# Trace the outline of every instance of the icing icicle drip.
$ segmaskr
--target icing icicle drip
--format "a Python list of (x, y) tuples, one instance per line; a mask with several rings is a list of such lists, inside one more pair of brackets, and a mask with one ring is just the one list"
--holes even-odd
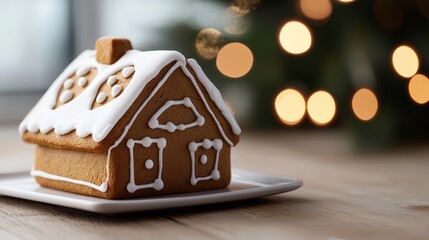
[[(192, 82), (203, 99), (206, 108), (210, 109), (208, 104), (197, 85), (196, 81), (185, 65), (186, 61), (183, 55), (174, 51), (153, 51), (143, 52), (135, 50), (131, 50), (115, 63), (107, 67), (96, 62), (94, 51), (87, 50), (75, 59), (54, 82), (36, 106), (21, 123), (19, 129), (22, 134), (26, 131), (47, 133), (54, 129), (57, 134), (64, 135), (74, 130), (80, 138), (91, 135), (94, 141), (99, 142), (105, 138), (129, 108), (149, 81), (158, 75), (160, 69), (170, 63), (175, 61), (179, 63), (181, 68)], [(134, 74), (126, 89), (122, 89), (121, 98), (117, 98), (100, 108), (92, 109), (83, 107), (97, 98), (97, 93), (102, 84), (117, 71), (123, 71), (125, 75)], [(73, 101), (56, 109), (51, 108), (56, 105), (57, 95), (66, 80), (75, 73), (80, 76), (88, 73), (92, 66), (97, 69), (97, 74), (91, 82), (82, 93), (75, 97)], [(229, 123), (234, 133), (238, 135), (241, 130), (214, 85), (208, 80), (195, 60), (189, 59), (188, 63), (193, 68), (201, 82), (207, 90), (211, 98), (216, 104)], [(69, 92), (61, 99), (70, 101), (73, 97)], [(78, 85), (84, 86), (84, 80), (78, 81)], [(223, 134), (228, 144), (232, 142)], [(210, 110), (212, 117), (216, 120), (214, 113)], [(222, 131), (220, 123), (216, 126)], [(136, 68), (128, 66), (142, 66)], [(132, 69), (133, 73), (129, 73)]]
[[(123, 57), (113, 64), (108, 66), (98, 63), (95, 58), (94, 51), (88, 50), (77, 57), (61, 74), (50, 87), (39, 102), (20, 124), (20, 133), (27, 131), (35, 132), (49, 132), (53, 130), (56, 134), (63, 135), (75, 130), (77, 135), (82, 138), (91, 135), (94, 141), (99, 142), (105, 138), (133, 103), (148, 82), (154, 78), (159, 74), (159, 70), (172, 62), (186, 63), (184, 56), (178, 52), (174, 51), (151, 51), (143, 52), (135, 50), (129, 50)], [(96, 99), (99, 89), (106, 81), (110, 77), (114, 74), (122, 71), (131, 78), (126, 89), (122, 89), (120, 93), (121, 97), (109, 102), (101, 107), (91, 109), (90, 103)], [(71, 76), (76, 74), (78, 78), (83, 77), (90, 72), (91, 68), (96, 68), (97, 74), (79, 95), (74, 96), (73, 100), (58, 108), (52, 109), (57, 104), (58, 94), (61, 90), (65, 81)], [(61, 98), (65, 101), (71, 94), (67, 93)], [(137, 68), (129, 66), (142, 66)]]

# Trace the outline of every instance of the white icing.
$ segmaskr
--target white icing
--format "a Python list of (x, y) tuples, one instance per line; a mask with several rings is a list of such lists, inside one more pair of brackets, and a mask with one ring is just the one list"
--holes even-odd
[(145, 161), (145, 167), (150, 170), (151, 169), (153, 168), (154, 164), (153, 160), (149, 159)]
[[(171, 100), (167, 101), (151, 118), (148, 122), (149, 127), (153, 129), (157, 128), (166, 130), (170, 132), (173, 132), (177, 130), (183, 130), (197, 126), (201, 126), (204, 124), (205, 120), (203, 116), (199, 113), (194, 105), (191, 100), (187, 97), (186, 97), (182, 100), (177, 100), (179, 101)], [(195, 115), (196, 119), (193, 123), (175, 125), (175, 124), (171, 122), (167, 122), (166, 124), (160, 124), (158, 120), (159, 117), (169, 108), (178, 105), (183, 105), (191, 109)]]
[[(37, 171), (40, 175), (40, 177), (53, 180), (58, 180), (78, 184), (88, 186), (100, 191), (105, 192), (107, 191), (108, 185), (110, 179), (110, 175), (109, 168), (111, 152), (115, 148), (123, 141), (129, 130), (134, 123), (137, 117), (147, 104), (170, 76), (170, 75), (182, 64), (178, 62), (172, 67), (158, 84), (154, 90), (136, 112), (133, 116), (131, 120), (125, 128), (124, 132), (122, 132), (121, 136), (117, 139), (113, 145), (109, 147), (107, 155), (106, 166), (106, 180), (102, 184), (98, 186), (92, 183), (88, 182), (81, 181), (50, 174), (42, 171)], [(134, 141), (127, 141), (128, 148), (134, 147), (135, 144)], [(144, 138), (142, 144), (149, 146), (149, 142), (145, 142)], [(156, 181), (157, 186), (161, 185), (162, 182)]]
[(122, 75), (124, 78), (128, 78), (132, 74), (134, 73), (135, 69), (134, 67), (127, 67), (122, 70)]
[(114, 85), (117, 81), (117, 79), (115, 75), (113, 75), (109, 77), (107, 81), (107, 84), (110, 86)]
[(87, 74), (89, 71), (91, 67), (89, 66), (84, 66), (80, 68), (76, 71), (76, 76), (79, 77), (81, 77)]
[(223, 143), (222, 141), (217, 139), (217, 140), (214, 141), (212, 145), (215, 150), (219, 150), (223, 148)]
[[(163, 151), (166, 146), (166, 142), (165, 138), (155, 138), (145, 137), (141, 140), (137, 140), (129, 139), (127, 142), (127, 147), (129, 148), (130, 160), (130, 181), (127, 186), (128, 192), (133, 193), (140, 189), (153, 188), (158, 191), (164, 188), (164, 184), (162, 180), (163, 158)], [(145, 147), (150, 147), (154, 143), (156, 143), (158, 150), (159, 167), (158, 174), (157, 178), (151, 183), (146, 184), (136, 185), (135, 181), (134, 162), (134, 148), (135, 144), (140, 144)], [(152, 159), (147, 159), (144, 166), (148, 169), (152, 169), (154, 164)]]
[(221, 110), (222, 114), (231, 126), (232, 130), (235, 135), (239, 135), (241, 133), (241, 129), (238, 124), (232, 113), (226, 104), (222, 97), (220, 92), (208, 78), (202, 69), (194, 59), (188, 59), (187, 62), (192, 68), (196, 74), (198, 78), (203, 85), (207, 91), (210, 97), (215, 103), (217, 107)]
[[(221, 125), (207, 103), (193, 76), (190, 73), (185, 65), (185, 61), (184, 56), (177, 52), (173, 51), (153, 51), (143, 52), (135, 50), (130, 50), (120, 59), (112, 65), (108, 65), (100, 64), (95, 60), (94, 51), (87, 50), (77, 57), (54, 82), (38, 103), (21, 123), (19, 129), (22, 135), (26, 130), (35, 133), (39, 131), (44, 134), (54, 130), (55, 134), (64, 135), (74, 130), (79, 137), (85, 137), (91, 134), (94, 141), (100, 142), (108, 135), (115, 125), (136, 99), (148, 82), (158, 74), (160, 69), (169, 63), (175, 61), (179, 62), (179, 66), (192, 82), (210, 113), (223, 137), (224, 137), (228, 144), (233, 145), (224, 133)], [(135, 72), (128, 86), (121, 95), (122, 97), (110, 102), (103, 106), (91, 110), (91, 104), (87, 103), (93, 101), (96, 97), (98, 90), (108, 77), (130, 65), (137, 66), (142, 66), (135, 69)], [(69, 76), (74, 74), (78, 69), (83, 73), (82, 66), (88, 66), (96, 68), (98, 73), (92, 81), (90, 85), (70, 103), (54, 110), (53, 108), (56, 104), (57, 95), (61, 88), (63, 83)], [(215, 88), (213, 84), (208, 80), (195, 60), (188, 60), (189, 65), (193, 68), (197, 75), (224, 116), (228, 121), (235, 134), (240, 132), (238, 125), (222, 99), (219, 92)]]
[[(201, 142), (197, 142), (199, 143), (193, 142), (189, 143), (188, 148), (190, 152), (191, 158), (191, 177), (190, 181), (192, 185), (196, 185), (199, 181), (208, 180), (216, 180), (220, 179), (220, 174), (218, 170), (218, 164), (221, 150), (223, 145), (222, 146), (222, 141), (220, 139), (208, 140), (210, 139), (205, 139)], [(216, 151), (214, 168), (213, 169), (210, 175), (202, 177), (196, 177), (196, 172), (195, 153), (199, 147), (202, 147), (206, 149), (214, 148), (215, 152)], [(201, 164), (206, 164), (207, 162), (207, 157), (206, 155), (202, 155), (200, 159)], [(220, 147), (221, 148), (215, 148), (214, 146)]]
[[(87, 50), (74, 60), (54, 82), (39, 102), (21, 123), (19, 128), (21, 135), (24, 131), (47, 133), (52, 130), (57, 134), (63, 135), (75, 130), (78, 136), (83, 137), (91, 135), (94, 140), (98, 142), (103, 140), (131, 105), (149, 81), (158, 75), (160, 69), (171, 62), (176, 61), (174, 65), (157, 85), (153, 91), (135, 113), (122, 134), (108, 150), (106, 162), (106, 180), (100, 185), (55, 175), (37, 170), (31, 172), (35, 176), (87, 186), (106, 193), (110, 177), (109, 168), (111, 153), (123, 140), (139, 114), (176, 69), (180, 67), (193, 84), (217, 126), (222, 136), (228, 144), (233, 145), (224, 132), (218, 120), (210, 108), (195, 79), (185, 65), (185, 57), (178, 52), (170, 51), (141, 52), (134, 50), (129, 51), (113, 65), (105, 65), (97, 63), (95, 59), (95, 51)], [(97, 93), (99, 88), (109, 76), (130, 65), (146, 67), (137, 69), (129, 85), (123, 94), (125, 96), (93, 110), (88, 105)], [(98, 73), (89, 86), (70, 103), (57, 109), (53, 109), (56, 103), (57, 95), (67, 77), (75, 73), (78, 68), (84, 66), (96, 67)], [(195, 60), (189, 59), (188, 63), (193, 69), (215, 103), (229, 123), (235, 134), (239, 135), (240, 129), (234, 118), (226, 117), (232, 115), (223, 101), (222, 97), (216, 96), (219, 92), (214, 90), (214, 85), (208, 80)], [(162, 188), (163, 184), (162, 180), (156, 179), (153, 187)], [(219, 171), (213, 170), (210, 176), (215, 179), (219, 179)], [(222, 146), (221, 142), (212, 146)], [(196, 151), (198, 146), (194, 142)], [(224, 104), (227, 109), (222, 109)], [(191, 142), (190, 147), (194, 145)]]
[(52, 174), (47, 173), (43, 171), (36, 170), (32, 169), (34, 170), (31, 170), (31, 175), (34, 177), (40, 177), (53, 180), (68, 182), (85, 186), (90, 187), (97, 190), (102, 192), (106, 192), (108, 187), (107, 183), (102, 183), (101, 185), (97, 185), (92, 183), (80, 180), (77, 180)]
[(207, 159), (208, 160), (206, 155), (202, 155), (200, 158), (200, 163), (204, 165), (205, 164), (207, 163)]
[(60, 96), (59, 101), (62, 103), (66, 103), (72, 99), (73, 97), (73, 92), (69, 90), (65, 90)]
[(116, 97), (121, 91), (122, 90), (122, 86), (120, 85), (116, 85), (112, 87), (111, 91), (111, 95), (112, 97)]
[(78, 80), (78, 86), (82, 88), (85, 87), (88, 82), (88, 79), (85, 77), (80, 77)]
[(68, 89), (72, 88), (72, 87), (74, 83), (72, 79), (67, 79), (64, 83), (63, 85), (64, 89)]
[(211, 141), (208, 139), (204, 139), (202, 143), (202, 145), (204, 149), (208, 149), (212, 147), (213, 144), (212, 141)]
[(101, 92), (97, 95), (96, 100), (96, 102), (100, 104), (104, 102), (105, 101), (107, 97), (105, 92)]
[[(28, 131), (35, 133), (40, 131), (44, 135), (52, 130), (59, 135), (64, 135), (75, 130), (78, 137), (85, 137), (91, 135), (94, 141), (99, 142), (105, 138), (133, 103), (138, 96), (149, 81), (158, 75), (160, 70), (169, 63), (176, 61), (185, 64), (185, 59), (183, 55), (174, 51), (153, 51), (143, 52), (135, 50), (130, 50), (120, 59), (112, 65), (99, 64), (94, 57), (94, 51), (87, 50), (75, 59), (54, 82), (37, 104), (21, 123), (19, 128), (21, 133)], [(126, 89), (121, 93), (121, 97), (95, 109), (91, 109), (92, 103), (96, 98), (99, 88), (105, 83), (107, 78), (126, 67), (132, 65), (141, 67), (136, 69)], [(54, 109), (58, 95), (65, 80), (83, 66), (88, 66), (96, 68), (98, 73), (87, 87), (69, 103), (58, 108)]]

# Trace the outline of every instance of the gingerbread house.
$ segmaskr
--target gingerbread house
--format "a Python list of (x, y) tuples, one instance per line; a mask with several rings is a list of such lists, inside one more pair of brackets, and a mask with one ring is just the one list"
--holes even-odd
[(86, 50), (75, 59), (59, 76), (19, 126), (20, 133), (25, 141), (36, 145), (34, 167), (31, 172), (41, 186), (81, 194), (105, 198), (114, 199), (192, 192), (226, 187), (230, 181), (230, 148), (238, 143), (241, 130), (218, 90), (207, 77), (195, 60), (186, 58), (178, 51), (144, 51), (132, 50), (131, 44), (127, 39), (101, 38), (96, 42), (96, 50)]

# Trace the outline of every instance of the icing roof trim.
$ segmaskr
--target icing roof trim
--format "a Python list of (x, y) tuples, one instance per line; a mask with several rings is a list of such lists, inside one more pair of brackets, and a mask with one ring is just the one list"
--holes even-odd
[[(57, 135), (64, 135), (75, 130), (78, 137), (85, 137), (92, 135), (93, 141), (100, 142), (108, 135), (115, 125), (123, 116), (130, 107), (149, 81), (156, 77), (161, 69), (173, 61), (177, 61), (180, 65), (184, 66), (188, 63), (190, 65), (216, 105), (221, 110), (223, 117), (227, 120), (231, 127), (234, 134), (239, 135), (241, 130), (231, 112), (226, 105), (218, 90), (207, 77), (195, 60), (191, 59), (187, 61), (183, 55), (176, 51), (146, 51), (130, 50), (120, 59), (115, 63), (111, 65), (106, 65), (98, 63), (95, 59), (95, 50), (86, 50), (77, 57), (60, 75), (54, 82), (36, 105), (20, 124), (19, 129), (21, 134), (27, 131), (34, 133), (39, 132), (43, 134), (47, 133), (53, 130)], [(91, 110), (91, 106), (97, 95), (100, 86), (106, 82), (108, 78), (124, 68), (130, 66), (135, 66), (135, 72), (127, 87), (123, 91), (115, 100), (109, 102), (104, 105)], [(66, 104), (54, 109), (53, 109), (56, 104), (58, 94), (65, 81), (78, 70), (89, 66), (97, 69), (97, 74), (84, 91)]]

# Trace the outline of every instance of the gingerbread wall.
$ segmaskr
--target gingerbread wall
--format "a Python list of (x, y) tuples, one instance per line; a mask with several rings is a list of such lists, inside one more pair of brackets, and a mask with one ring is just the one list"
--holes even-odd
[[(181, 68), (176, 69), (158, 91), (153, 91), (176, 62), (172, 62), (161, 70), (158, 76), (151, 80), (123, 117), (115, 126), (108, 138), (113, 146), (110, 157), (108, 149), (100, 153), (94, 153), (70, 149), (58, 149), (56, 145), (41, 147), (37, 146), (35, 169), (52, 174), (72, 179), (79, 180), (94, 184), (99, 188), (109, 175), (108, 187), (106, 192), (100, 191), (90, 187), (72, 183), (36, 177), (37, 181), (43, 186), (88, 195), (106, 198), (123, 198), (189, 192), (226, 187), (229, 183), (231, 175), (230, 170), (230, 147), (224, 140), (217, 127), (214, 119), (206, 107), (193, 83), (184, 73)], [(235, 144), (238, 140), (238, 136), (231, 134), (231, 129), (214, 102), (210, 98), (202, 84), (198, 80), (195, 82), (200, 90), (225, 133)], [(163, 184), (162, 189), (156, 190), (152, 187), (138, 190), (134, 189), (135, 193), (131, 193), (127, 190), (130, 180), (130, 152), (129, 139), (136, 141), (133, 145), (132, 151), (134, 158), (134, 185), (139, 186), (153, 182), (158, 178), (162, 180)], [(162, 138), (166, 140), (166, 145), (162, 149), (163, 163), (162, 176), (159, 178), (159, 153), (158, 142), (145, 147), (137, 141), (149, 137), (157, 141)], [(154, 115), (168, 102), (173, 100), (187, 102), (166, 108), (156, 119), (159, 125), (164, 125), (164, 130), (156, 125), (148, 126)], [(155, 93), (138, 115), (125, 136), (117, 146), (113, 144), (117, 141), (135, 114), (153, 92)], [(213, 169), (219, 169), (219, 179), (205, 179), (197, 182), (198, 178), (212, 176)], [(65, 136), (55, 136), (71, 142), (75, 137), (73, 132)], [(195, 179), (191, 179), (192, 172), (191, 155), (194, 156)], [(196, 147), (195, 152), (190, 151), (189, 146), (192, 141)], [(213, 165), (219, 153), (217, 168)], [(108, 168), (108, 175), (106, 169), (106, 163)], [(192, 69), (188, 70), (193, 74)]]
[[(34, 171), (43, 171), (43, 172), (75, 180), (88, 182), (98, 186), (102, 184), (106, 179), (107, 174), (106, 169), (106, 160), (107, 154), (103, 153), (93, 153), (71, 150), (53, 148), (36, 145), (35, 152), (35, 156)], [(68, 182), (48, 179), (49, 178), (36, 177), (37, 182), (42, 186), (70, 192), (86, 195), (101, 197), (107, 197), (106, 193), (97, 190), (93, 188)]]
[[(213, 118), (210, 114), (190, 79), (178, 67), (138, 115), (127, 134), (119, 145), (113, 149), (110, 162), (110, 179), (108, 192), (115, 198), (119, 198), (187, 192), (224, 187), (228, 185), (230, 180), (230, 147), (224, 140), (219, 131)], [(163, 169), (161, 178), (165, 186), (159, 191), (152, 188), (137, 190), (133, 195), (126, 190), (130, 179), (130, 149), (127, 145), (128, 139), (140, 140), (146, 137), (166, 139), (166, 145), (163, 151)], [(204, 117), (204, 124), (195, 126), (182, 130), (176, 129), (173, 133), (166, 129), (152, 128), (148, 124), (153, 115), (168, 101), (173, 100), (178, 101), (189, 98), (198, 113)], [(206, 180), (198, 181), (195, 185), (191, 185), (191, 154), (188, 147), (190, 142), (202, 142), (204, 139), (222, 141), (222, 147), (219, 153), (218, 168), (220, 175), (219, 180)], [(146, 148), (140, 144), (136, 144), (133, 149), (134, 159), (135, 185), (151, 183), (156, 177), (159, 167), (159, 150), (155, 143)], [(177, 126), (195, 121), (197, 117), (191, 109), (183, 105), (175, 105), (164, 111), (158, 118), (159, 124), (165, 124), (170, 121)], [(216, 153), (213, 147), (209, 148), (199, 147), (195, 153), (195, 177), (207, 176), (214, 168)], [(202, 93), (217, 116), (222, 125), (226, 124), (216, 108), (205, 90), (200, 86)], [(150, 81), (141, 95), (148, 96), (160, 81)], [(148, 159), (153, 161), (153, 165), (149, 170), (145, 164)], [(206, 156), (201, 160), (202, 155)]]

